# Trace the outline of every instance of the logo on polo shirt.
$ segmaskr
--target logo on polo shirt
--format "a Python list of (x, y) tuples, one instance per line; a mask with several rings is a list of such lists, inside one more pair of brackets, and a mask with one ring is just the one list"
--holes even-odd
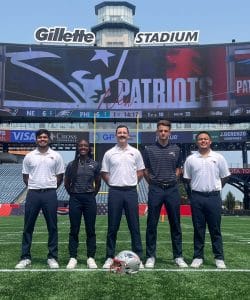
[(169, 155), (173, 155), (171, 156), (175, 157), (175, 153), (173, 152), (169, 152)]

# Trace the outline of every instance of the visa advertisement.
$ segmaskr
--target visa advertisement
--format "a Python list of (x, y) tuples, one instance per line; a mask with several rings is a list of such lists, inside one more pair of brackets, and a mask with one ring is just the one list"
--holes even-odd
[[(107, 143), (115, 144), (117, 142), (115, 133), (107, 131), (103, 132), (96, 132), (94, 136), (94, 132), (78, 132), (56, 131), (51, 131), (51, 143), (57, 143), (70, 144), (79, 142), (79, 140), (84, 139), (88, 140), (92, 143), (102, 144)], [(24, 130), (0, 130), (0, 142), (13, 143), (35, 143), (36, 139), (35, 135), (36, 131)], [(246, 142), (250, 140), (250, 130), (237, 130), (233, 131), (227, 130), (225, 131), (210, 131), (212, 138), (213, 142)], [(136, 144), (136, 143), (143, 144), (150, 144), (156, 141), (156, 132), (138, 132), (138, 136), (136, 132), (130, 132), (129, 143)], [(197, 132), (193, 131), (172, 131), (170, 138), (171, 143), (194, 143)]]
[[(0, 141), (2, 142), (19, 143), (35, 143), (36, 141), (36, 131), (24, 130), (0, 130)], [(68, 144), (77, 143), (79, 140), (84, 139), (88, 139), (90, 133), (86, 132), (78, 132), (56, 131), (51, 131), (50, 137), (51, 139), (51, 143), (70, 143)]]
[(250, 44), (242, 50), (234, 44), (205, 46), (179, 46), (119, 48), (104, 48), (48, 45), (2, 45), (0, 47), (1, 58), (0, 71), (0, 116), (59, 119), (117, 119), (134, 119), (138, 117), (145, 120), (161, 118), (167, 118), (171, 120), (198, 120), (202, 121), (224, 119), (236, 115), (232, 109), (236, 102), (242, 107), (236, 116), (250, 116), (249, 112)]

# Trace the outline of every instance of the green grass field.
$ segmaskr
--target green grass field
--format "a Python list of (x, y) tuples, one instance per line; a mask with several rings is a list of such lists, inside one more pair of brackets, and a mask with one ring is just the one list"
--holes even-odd
[[(206, 240), (206, 251), (204, 266), (197, 271), (190, 268), (183, 270), (179, 269), (173, 264), (168, 222), (159, 222), (158, 233), (158, 256), (155, 270), (143, 270), (133, 275), (124, 275), (114, 274), (101, 269), (105, 259), (105, 245), (107, 225), (107, 216), (98, 216), (96, 225), (97, 239), (97, 250), (96, 259), (99, 269), (90, 271), (86, 268), (85, 231), (81, 229), (78, 262), (77, 270), (70, 271), (65, 269), (68, 259), (68, 237), (69, 225), (68, 216), (59, 216), (59, 256), (60, 270), (49, 270), (46, 265), (47, 245), (47, 230), (43, 217), (39, 217), (33, 237), (32, 254), (32, 267), (23, 271), (13, 269), (19, 259), (22, 233), (23, 217), (13, 217), (1, 217), (0, 222), (0, 299), (126, 299), (250, 299), (250, 217), (224, 217), (222, 227), (225, 254), (226, 270), (216, 270), (212, 254), (209, 234)], [(193, 249), (192, 235), (194, 234), (190, 217), (182, 217), (183, 241), (183, 251), (186, 261), (190, 264), (192, 259)], [(130, 238), (126, 223), (123, 218), (118, 236), (117, 247), (117, 252), (130, 249)], [(146, 217), (141, 217), (141, 228), (143, 243), (145, 247), (145, 233)]]

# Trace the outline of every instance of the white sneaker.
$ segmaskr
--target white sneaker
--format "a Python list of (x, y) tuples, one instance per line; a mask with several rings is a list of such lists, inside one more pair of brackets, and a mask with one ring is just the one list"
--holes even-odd
[(188, 266), (182, 257), (177, 257), (179, 258), (175, 258), (175, 262), (178, 267), (183, 268), (187, 268)]
[(217, 268), (220, 269), (226, 269), (226, 264), (225, 266), (224, 260), (216, 259), (215, 258), (215, 263)]
[(72, 259), (71, 257), (66, 267), (68, 269), (75, 269), (75, 268), (77, 265), (77, 259), (72, 257)]
[(113, 262), (113, 259), (111, 258), (107, 258), (103, 266), (103, 269), (110, 269), (111, 266)]
[(53, 258), (49, 258), (47, 261), (48, 265), (50, 269), (58, 269), (59, 267), (59, 265), (57, 261)]
[(155, 258), (153, 257), (151, 257), (147, 259), (145, 265), (146, 268), (154, 268), (155, 262)]
[(200, 268), (198, 267), (202, 266), (203, 262), (203, 259), (200, 258), (197, 258), (193, 259), (193, 260), (190, 266), (193, 268)]
[(144, 269), (144, 266), (142, 262), (140, 262), (139, 269)]
[(97, 269), (98, 268), (96, 263), (94, 259), (95, 258), (89, 257), (87, 260), (87, 265), (89, 269)]
[(27, 267), (31, 266), (31, 260), (29, 259), (23, 259), (19, 261), (19, 262), (15, 267), (15, 269), (25, 269)]

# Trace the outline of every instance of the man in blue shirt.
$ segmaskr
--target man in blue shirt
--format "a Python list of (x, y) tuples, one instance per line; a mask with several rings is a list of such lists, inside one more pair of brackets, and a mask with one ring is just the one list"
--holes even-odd
[(149, 185), (148, 202), (148, 211), (146, 237), (146, 256), (147, 258), (145, 266), (147, 268), (154, 268), (156, 256), (156, 250), (157, 228), (161, 210), (163, 203), (165, 206), (167, 211), (171, 234), (173, 255), (174, 260), (177, 266), (183, 268), (187, 266), (182, 256), (182, 236), (180, 222), (180, 195), (177, 182), (180, 174), (181, 161), (180, 148), (176, 145), (170, 143), (169, 138), (171, 134), (171, 123), (166, 120), (160, 120), (157, 124), (157, 140), (155, 144), (145, 148), (144, 157), (145, 168), (144, 175)]

